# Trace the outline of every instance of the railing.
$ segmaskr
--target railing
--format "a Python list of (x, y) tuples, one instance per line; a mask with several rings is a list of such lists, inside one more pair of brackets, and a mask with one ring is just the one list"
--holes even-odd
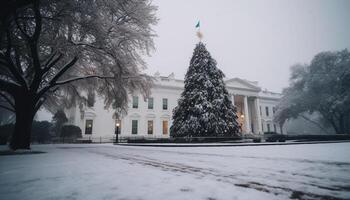
[[(196, 143), (211, 142), (217, 142), (232, 141), (242, 139), (242, 137), (185, 137), (177, 138), (157, 136), (153, 135), (153, 136), (149, 135), (143, 136), (138, 135), (132, 136), (120, 136), (119, 134), (118, 138), (118, 142), (121, 143), (159, 143), (185, 143), (192, 142)], [(95, 137), (91, 136), (79, 138), (54, 138), (46, 143), (113, 143), (117, 140), (115, 135), (113, 136), (105, 136)]]
[[(340, 140), (350, 140), (350, 134), (336, 135), (338, 134), (330, 135), (283, 135), (279, 134), (271, 135), (262, 135), (256, 136), (251, 134), (247, 134), (240, 137), (195, 137), (169, 138), (165, 137), (153, 136), (118, 136), (118, 142), (121, 143), (184, 143), (197, 143), (230, 142), (246, 142), (249, 140), (250, 142), (273, 141), (289, 140), (302, 141), (317, 141)], [(114, 143), (116, 140), (115, 134), (114, 136), (95, 137), (71, 138), (54, 138), (48, 141), (44, 142), (45, 144), (54, 143)]]
[[(96, 137), (90, 136), (85, 136), (81, 138), (54, 138), (50, 141), (52, 142), (45, 142), (48, 143), (113, 143), (116, 141), (116, 137), (115, 135), (113, 136), (100, 136)], [(167, 137), (158, 136), (152, 135), (142, 136), (138, 135), (132, 136), (122, 136), (118, 135), (118, 142), (122, 142), (146, 140), (150, 141), (155, 140), (165, 140), (169, 138)]]

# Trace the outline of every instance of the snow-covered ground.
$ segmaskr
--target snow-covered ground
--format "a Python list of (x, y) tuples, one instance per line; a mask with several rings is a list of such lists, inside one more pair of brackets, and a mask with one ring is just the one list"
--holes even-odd
[(334, 144), (316, 144), (273, 146), (221, 147), (139, 147), (115, 146), (111, 144), (97, 145), (93, 144), (79, 145), (34, 145), (32, 149), (47, 152), (42, 154), (0, 156), (0, 199), (8, 200), (17, 199), (89, 199), (93, 200), (100, 199), (204, 199), (285, 199), (291, 198), (310, 199), (350, 199), (350, 143), (336, 143)]

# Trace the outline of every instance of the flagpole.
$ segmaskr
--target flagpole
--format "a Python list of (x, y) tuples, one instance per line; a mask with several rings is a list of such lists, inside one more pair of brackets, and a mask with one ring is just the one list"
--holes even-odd
[(199, 42), (203, 41), (202, 40), (203, 35), (202, 35), (201, 31), (200, 22), (199, 20), (196, 25), (196, 28), (198, 28), (197, 31), (197, 37), (199, 38)]
[[(199, 25), (199, 32), (201, 36), (201, 29)], [(202, 37), (199, 37), (200, 42), (202, 42)]]

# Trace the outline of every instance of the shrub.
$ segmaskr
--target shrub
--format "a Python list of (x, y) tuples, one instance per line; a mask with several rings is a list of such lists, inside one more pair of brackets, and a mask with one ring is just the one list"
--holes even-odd
[(6, 145), (7, 143), (10, 139), (12, 133), (14, 129), (14, 124), (6, 124), (1, 126), (0, 127), (0, 145)]
[(52, 126), (52, 125), (50, 122), (46, 121), (34, 121), (32, 125), (32, 134), (31, 141), (34, 142), (43, 143), (52, 141), (51, 140), (50, 130)]
[(59, 136), (61, 131), (61, 127), (67, 122), (68, 122), (68, 120), (64, 111), (62, 109), (60, 110), (59, 110), (54, 114), (52, 118), (53, 126), (53, 131), (55, 134), (55, 136)]
[[(34, 121), (32, 125), (32, 132), (31, 141), (34, 142), (42, 143), (51, 141), (50, 129), (52, 125), (50, 122), (46, 121)], [(0, 126), (0, 144), (5, 145), (10, 139), (14, 129), (14, 124), (5, 124), (7, 125)]]
[(68, 137), (69, 138), (81, 138), (82, 136), (82, 132), (80, 128), (80, 127), (72, 125), (64, 125), (63, 127), (62, 125), (60, 136), (62, 138)]
[(287, 135), (287, 139), (290, 140), (307, 141), (322, 141), (339, 140), (350, 140), (350, 135), (348, 134), (344, 135), (334, 134), (332, 135)]
[(264, 132), (264, 135), (277, 135), (278, 133), (271, 131), (269, 132)]
[(258, 138), (254, 138), (253, 141), (255, 143), (260, 143), (261, 142), (261, 138), (260, 137)]
[(277, 142), (277, 141), (281, 142), (285, 142), (286, 138), (286, 136), (284, 135), (278, 134), (274, 134), (266, 138), (266, 142)]

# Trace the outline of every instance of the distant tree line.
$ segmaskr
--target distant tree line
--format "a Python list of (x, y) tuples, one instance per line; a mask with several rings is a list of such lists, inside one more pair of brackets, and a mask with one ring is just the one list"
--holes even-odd
[[(74, 125), (66, 124), (68, 120), (63, 110), (59, 110), (53, 115), (52, 122), (46, 121), (33, 121), (31, 132), (32, 132), (31, 141), (33, 143), (50, 143), (56, 140), (60, 140), (64, 141), (66, 139), (76, 139), (82, 137), (82, 132), (79, 127)], [(15, 127), (14, 123), (4, 124), (0, 125), (0, 144), (4, 145), (8, 143), (11, 139), (12, 133)]]

